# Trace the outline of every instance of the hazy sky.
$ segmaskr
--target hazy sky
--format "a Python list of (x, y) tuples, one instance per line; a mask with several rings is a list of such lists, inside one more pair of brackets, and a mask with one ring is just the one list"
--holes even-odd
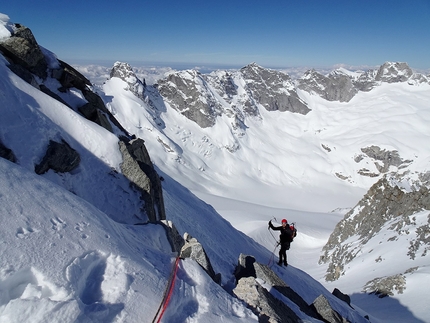
[(9, 0), (0, 4), (0, 11), (10, 17), (10, 21), (23, 24), (31, 29), (40, 45), (56, 53), (59, 58), (69, 62), (80, 59), (95, 62), (105, 61), (110, 62), (118, 61), (176, 64), (213, 65), (239, 67), (255, 62), (265, 67), (276, 68), (296, 66), (322, 67), (343, 64), (347, 66), (378, 66), (387, 61), (407, 62), (412, 68), (430, 69), (430, 0), (305, 0), (231, 1), (221, 0), (216, 1), (186, 0), (182, 1), (144, 0), (103, 1), (93, 0), (56, 1), (50, 0), (27, 0), (13, 1)]

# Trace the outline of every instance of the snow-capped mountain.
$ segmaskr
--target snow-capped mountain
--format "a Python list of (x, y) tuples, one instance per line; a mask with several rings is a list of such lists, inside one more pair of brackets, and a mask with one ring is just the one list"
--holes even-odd
[[(324, 280), (328, 286), (340, 286), (385, 295), (389, 294), (406, 299), (408, 281), (413, 287), (423, 274), (427, 275), (427, 213), (421, 211), (430, 209), (426, 199), (429, 184), (427, 180), (430, 155), (425, 138), (429, 135), (429, 111), (427, 101), (429, 97), (429, 84), (426, 76), (410, 73), (406, 63), (384, 63), (377, 71), (353, 72), (338, 69), (321, 79), (314, 71), (306, 76), (323, 92), (327, 79), (342, 79), (353, 87), (355, 95), (348, 102), (332, 101), (291, 85), (293, 89), (310, 110), (304, 114), (287, 111), (271, 111), (254, 97), (248, 85), (256, 86), (256, 76), (248, 79), (242, 73), (244, 69), (265, 70), (253, 64), (238, 71), (217, 71), (204, 76), (195, 71), (172, 72), (153, 86), (147, 86), (147, 104), (145, 110), (157, 115), (158, 122), (144, 129), (126, 128), (141, 137), (146, 131), (149, 151), (165, 150), (171, 158), (154, 161), (157, 165), (208, 201), (238, 228), (265, 244), (262, 231), (234, 219), (240, 213), (230, 199), (297, 210), (327, 211), (347, 207), (353, 208), (336, 227), (325, 246), (319, 262), (325, 267)], [(178, 112), (172, 94), (188, 100), (181, 103), (182, 110), (195, 109), (194, 99), (208, 110), (199, 110), (203, 116), (212, 118), (210, 124), (200, 125), (196, 119)], [(397, 209), (395, 198), (403, 183), (415, 193), (399, 203), (405, 205), (392, 214), (390, 210)], [(387, 180), (394, 184), (385, 188), (386, 196), (369, 199), (372, 185), (384, 187)], [(103, 85), (105, 92), (116, 99), (121, 96), (111, 83), (119, 81), (111, 79)], [(387, 253), (391, 241), (405, 258), (400, 265), (394, 266), (400, 254)], [(358, 280), (356, 272), (364, 258), (368, 269)], [(125, 101), (111, 102), (120, 120), (119, 106), (125, 106)], [(427, 314), (426, 304), (414, 300), (415, 305)], [(362, 254), (365, 249), (378, 255), (375, 259)], [(402, 288), (392, 284), (398, 277), (403, 277)], [(254, 102), (257, 108), (246, 114), (250, 102)], [(211, 114), (210, 107), (219, 106), (218, 112)], [(391, 239), (378, 246), (389, 233)], [(412, 203), (416, 198), (423, 201), (417, 206)], [(157, 103), (166, 95), (161, 109)], [(171, 91), (161, 90), (167, 83)], [(198, 94), (186, 91), (199, 88)], [(348, 219), (361, 211), (354, 221)], [(130, 124), (130, 120), (123, 119), (123, 124)], [(415, 246), (409, 248), (407, 240)], [(396, 240), (395, 235), (405, 236)], [(412, 258), (410, 248), (415, 250)], [(425, 82), (415, 82), (416, 78)], [(202, 97), (212, 97), (203, 101)]]
[[(194, 71), (170, 71), (153, 85), (139, 79), (127, 63), (115, 63), (106, 82), (95, 86), (75, 69), (38, 45), (29, 28), (9, 22), (6, 15), (0, 15), (0, 130), (0, 202), (2, 219), (0, 273), (0, 322), (121, 322), (154, 321), (171, 273), (177, 272), (171, 300), (161, 322), (256, 322), (269, 315), (273, 321), (425, 322), (430, 312), (424, 300), (429, 293), (424, 282), (428, 278), (427, 234), (429, 149), (427, 145), (430, 89), (426, 76), (406, 73), (404, 64), (386, 63), (383, 72), (352, 73), (342, 69), (331, 73), (355, 84), (360, 78), (368, 80), (368, 91), (359, 90), (348, 102), (330, 101), (298, 87), (286, 74), (251, 64), (237, 71), (218, 71), (204, 75)], [(289, 252), (289, 267), (270, 267), (276, 238), (267, 231), (267, 221), (285, 217), (297, 223), (300, 232)], [(178, 241), (196, 249), (200, 243), (210, 263), (203, 265), (199, 257), (187, 257), (174, 269)], [(402, 253), (402, 266), (394, 266), (397, 254), (388, 252), (385, 241), (403, 249), (411, 240), (408, 254)], [(233, 276), (240, 268), (256, 272), (248, 277)], [(394, 75), (399, 82), (392, 83), (380, 75)], [(391, 295), (386, 299), (367, 294), (374, 292)], [(338, 287), (349, 296), (327, 291)], [(25, 54), (17, 59), (17, 47)], [(39, 59), (31, 60), (34, 51)]]

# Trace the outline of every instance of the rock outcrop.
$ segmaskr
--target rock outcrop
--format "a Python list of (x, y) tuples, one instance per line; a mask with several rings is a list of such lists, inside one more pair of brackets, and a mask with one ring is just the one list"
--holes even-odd
[[(121, 151), (124, 157), (122, 167), (125, 176), (129, 179), (133, 189), (137, 188), (141, 193), (144, 204), (143, 210), (152, 222), (165, 219), (165, 212), (160, 179), (151, 162), (143, 141), (139, 139), (130, 141), (131, 136), (114, 117), (106, 107), (102, 99), (94, 90), (90, 81), (70, 65), (60, 60), (52, 53), (39, 45), (30, 29), (19, 24), (11, 25), (7, 27), (11, 35), (0, 40), (0, 52), (8, 62), (8, 66), (14, 73), (33, 86), (96, 124), (121, 137), (120, 142)], [(56, 142), (51, 139), (44, 157), (35, 168), (36, 174), (43, 174), (50, 170), (60, 173), (71, 172), (79, 166), (81, 161), (80, 155), (64, 140), (60, 143)], [(144, 84), (127, 72), (131, 69), (128, 64), (120, 64), (113, 70), (112, 75), (124, 77), (130, 84), (131, 89), (135, 95), (143, 95)], [(1, 144), (0, 149), (1, 156), (15, 162), (16, 158), (10, 149)], [(139, 217), (136, 213), (132, 215), (124, 215), (127, 219)], [(112, 176), (122, 181), (121, 176)], [(111, 173), (105, 176), (110, 176), (115, 173)]]
[(11, 36), (0, 42), (0, 49), (11, 64), (11, 69), (31, 84), (33, 81), (32, 73), (43, 79), (47, 78), (47, 71), (48, 65), (44, 55), (33, 34), (30, 29), (20, 24), (15, 24), (13, 32)]
[(173, 108), (189, 119), (195, 122), (202, 128), (212, 127), (215, 123), (217, 117), (221, 115), (223, 110), (221, 105), (214, 94), (209, 87), (207, 83), (200, 73), (194, 70), (189, 70), (172, 73), (164, 79), (158, 81), (157, 88), (160, 94), (167, 103)]
[(374, 80), (389, 83), (406, 82), (413, 74), (413, 72), (407, 63), (401, 62), (387, 62), (380, 66)]
[(326, 297), (322, 295), (320, 295), (320, 296), (316, 298), (314, 302), (312, 304), (316, 311), (321, 317), (323, 322), (338, 323), (348, 323), (349, 321), (341, 316), (338, 312), (333, 309), (330, 304)]
[(195, 70), (190, 70), (172, 73), (165, 78), (158, 81), (157, 88), (160, 94), (170, 106), (203, 128), (214, 126), (218, 117), (225, 115), (232, 119), (233, 127), (241, 133), (246, 129), (245, 122), (245, 117), (259, 117), (259, 106), (269, 111), (286, 111), (303, 114), (307, 114), (310, 110), (305, 102), (299, 96), (291, 79), (287, 74), (277, 71), (264, 68), (256, 64), (252, 63), (235, 72), (217, 71), (204, 76)]
[(283, 302), (276, 298), (258, 283), (254, 277), (245, 277), (240, 279), (237, 286), (233, 291), (234, 295), (246, 303), (251, 310), (258, 316), (259, 322), (278, 323), (294, 323), (301, 322), (300, 318)]
[(297, 81), (297, 87), (305, 91), (316, 94), (329, 101), (349, 102), (355, 95), (358, 91), (355, 87), (350, 76), (340, 72), (336, 71), (326, 76), (323, 75), (314, 70), (309, 70), (304, 75), (304, 76)]
[(128, 178), (133, 186), (139, 190), (142, 194), (142, 198), (145, 203), (145, 210), (148, 217), (151, 222), (154, 222), (166, 219), (161, 182), (158, 174), (154, 168), (146, 148), (142, 139), (134, 139), (130, 141), (126, 137), (121, 137), (119, 143), (119, 147), (123, 157), (123, 161), (121, 165), (120, 164), (123, 175)]
[(249, 92), (251, 98), (263, 106), (267, 111), (287, 111), (302, 114), (307, 114), (310, 110), (305, 102), (297, 94), (294, 84), (291, 79), (287, 74), (273, 70), (264, 68), (254, 63), (252, 63), (240, 69), (240, 73), (246, 84), (246, 88)]
[[(240, 299), (246, 303), (262, 322), (301, 322), (301, 320), (291, 309), (284, 300), (288, 300), (297, 306), (303, 314), (313, 319), (328, 322), (348, 322), (348, 318), (342, 317), (332, 306), (330, 302), (325, 296), (319, 295), (312, 304), (308, 305), (302, 297), (277, 276), (275, 272), (267, 266), (255, 261), (255, 258), (241, 254), (235, 271), (235, 275), (237, 282), (237, 286), (233, 289), (233, 293)], [(357, 313), (352, 315), (355, 322), (366, 322), (366, 320)], [(267, 290), (267, 286), (270, 286), (271, 290)], [(260, 282), (264, 283), (263, 287)], [(276, 293), (272, 292), (273, 289)]]
[(406, 63), (400, 62), (386, 62), (376, 70), (371, 69), (360, 74), (355, 73), (353, 74), (346, 73), (343, 69), (336, 70), (326, 76), (319, 73), (314, 70), (309, 70), (300, 78), (296, 82), (298, 88), (308, 92), (316, 94), (329, 101), (349, 102), (359, 91), (367, 92), (371, 90), (382, 83), (389, 83), (408, 82), (408, 84), (413, 84), (430, 83), (429, 78), (418, 73), (413, 73), (412, 69)]
[(128, 84), (127, 89), (134, 94), (134, 95), (142, 100), (145, 100), (145, 92), (146, 84), (144, 79), (143, 82), (137, 77), (132, 68), (128, 63), (122, 62), (116, 62), (112, 68), (110, 74), (110, 78), (116, 77), (121, 79)]
[(60, 143), (50, 140), (46, 153), (41, 162), (35, 166), (35, 171), (38, 175), (46, 173), (50, 169), (54, 170), (53, 171), (61, 173), (70, 172), (79, 166), (80, 160), (80, 156), (77, 151), (70, 147), (70, 145), (64, 140)]
[(15, 155), (12, 150), (8, 148), (0, 141), (0, 157), (8, 160), (12, 162), (16, 163), (17, 159)]
[[(325, 277), (327, 281), (335, 281), (347, 271), (347, 264), (351, 262), (366, 244), (370, 240), (383, 230), (387, 232), (392, 232), (392, 236), (384, 243), (394, 243), (397, 239), (396, 237), (406, 234), (409, 236), (409, 247), (406, 255), (411, 259), (420, 256), (425, 256), (430, 249), (430, 217), (421, 216), (421, 223), (417, 220), (415, 214), (430, 209), (430, 196), (429, 192), (430, 182), (430, 173), (418, 174), (414, 180), (408, 179), (407, 175), (386, 175), (372, 186), (363, 198), (336, 226), (323, 250), (323, 254), (320, 259), (320, 263), (328, 263), (327, 273)], [(404, 230), (407, 225), (413, 225), (416, 231)], [(383, 259), (376, 258), (377, 263)]]
[(216, 283), (221, 284), (221, 278), (220, 274), (216, 274), (211, 264), (210, 260), (205, 251), (203, 247), (197, 240), (187, 233), (184, 233), (184, 244), (181, 249), (180, 254), (180, 258), (188, 258), (192, 259), (197, 262)]

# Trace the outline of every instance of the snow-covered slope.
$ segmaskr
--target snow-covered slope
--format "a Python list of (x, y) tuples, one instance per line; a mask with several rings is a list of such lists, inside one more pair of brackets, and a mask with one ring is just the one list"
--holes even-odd
[[(115, 76), (100, 87), (100, 93), (110, 111), (127, 131), (143, 139), (163, 180), (163, 188), (167, 218), (173, 222), (181, 234), (188, 232), (203, 245), (216, 272), (223, 276), (220, 287), (191, 259), (180, 261), (175, 289), (162, 322), (257, 322), (256, 316), (241, 302), (226, 292), (234, 286), (233, 271), (240, 253), (251, 254), (261, 263), (268, 264), (277, 241), (267, 229), (267, 221), (284, 218), (297, 223), (299, 234), (289, 252), (289, 267), (273, 267), (274, 271), (310, 305), (318, 295), (324, 294), (340, 314), (350, 320), (369, 314), (371, 322), (427, 322), (430, 311), (422, 301), (428, 294), (428, 286), (417, 281), (428, 281), (427, 258), (421, 258), (419, 275), (407, 275), (406, 292), (382, 299), (361, 292), (364, 286), (353, 282), (373, 277), (372, 258), (357, 258), (352, 269), (339, 281), (342, 291), (351, 294), (354, 310), (335, 298), (322, 286), (337, 287), (336, 282), (328, 283), (323, 280), (327, 266), (318, 265), (318, 258), (331, 233), (348, 208), (352, 208), (378, 179), (387, 171), (419, 173), (428, 171), (429, 149), (426, 144), (429, 134), (429, 84), (409, 83), (382, 84), (368, 93), (360, 92), (348, 103), (330, 102), (300, 90), (294, 93), (312, 110), (304, 114), (269, 109), (254, 101), (254, 114), (241, 114), (242, 127), (238, 131), (235, 113), (246, 111), (245, 107), (232, 107), (229, 103), (249, 102), (261, 84), (247, 88), (249, 80), (237, 74), (232, 78), (237, 94), (247, 96), (241, 100), (235, 95), (227, 101), (213, 83), (195, 73), (190, 73), (220, 102), (222, 109), (236, 112), (217, 115), (213, 127), (202, 128), (172, 107), (160, 94), (156, 86), (133, 86)], [(0, 158), (0, 215), (2, 219), (0, 251), (0, 322), (125, 322), (152, 321), (169, 278), (175, 258), (162, 224), (131, 225), (131, 219), (118, 216), (123, 212), (130, 214), (140, 211), (139, 196), (121, 178), (120, 157), (116, 136), (86, 119), (69, 107), (36, 89), (18, 77), (6, 67), (8, 63), (0, 55), (0, 141), (17, 155), (17, 165)], [(48, 139), (65, 139), (79, 152), (84, 161), (73, 173), (57, 174), (52, 171), (40, 176), (34, 175), (34, 164), (40, 161)], [(378, 254), (385, 254), (391, 261), (382, 261), (377, 273), (390, 273), (393, 258), (388, 251), (378, 248)], [(8, 38), (11, 31), (7, 19), (1, 15), (0, 36)], [(317, 321), (290, 304), (297, 315), (306, 321)], [(84, 100), (79, 92), (73, 89), (69, 100)], [(56, 88), (55, 80), (49, 77), (44, 81)], [(376, 238), (365, 248), (371, 248), (381, 241)], [(56, 62), (51, 52), (43, 52)], [(130, 90), (141, 91), (141, 98)], [(357, 265), (361, 259), (367, 266)], [(253, 63), (250, 68), (261, 69)], [(398, 245), (408, 240), (401, 238)]]
[[(120, 111), (129, 104), (122, 80), (113, 78), (102, 86), (112, 110), (129, 132), (146, 138), (146, 144), (156, 165), (210, 204), (235, 226), (268, 248), (273, 250), (273, 240), (266, 230), (266, 221), (274, 216), (278, 219), (285, 217), (302, 225), (305, 237), (299, 239), (290, 252), (292, 259), (296, 259), (299, 266), (318, 279), (330, 289), (336, 287), (337, 282), (324, 282), (326, 266), (315, 267), (328, 235), (319, 242), (318, 220), (310, 224), (308, 211), (325, 212), (353, 208), (373, 184), (387, 174), (424, 174), (429, 170), (430, 155), (427, 140), (430, 135), (428, 102), (430, 98), (430, 87), (428, 83), (400, 82), (396, 83), (380, 82), (369, 92), (359, 92), (348, 102), (329, 101), (304, 91), (297, 91), (311, 110), (305, 115), (287, 112), (269, 111), (260, 105), (255, 114), (241, 114), (244, 127), (239, 131), (234, 122), (237, 118), (228, 113), (220, 114), (211, 128), (202, 128), (176, 111), (157, 93), (157, 87), (148, 86), (145, 90), (146, 100), (137, 102), (138, 109), (133, 109), (133, 114), (125, 114)], [(357, 280), (357, 269), (346, 272), (339, 284), (363, 304), (370, 300), (361, 296), (362, 291), (372, 291), (366, 283), (390, 274), (385, 265), (371, 266), (374, 259), (365, 259), (369, 269)], [(430, 312), (426, 306), (415, 299), (423, 291), (409, 289), (393, 296), (412, 309), (421, 319), (425, 319)], [(243, 111), (237, 97), (219, 96), (219, 101), (227, 112), (232, 101), (238, 111)], [(234, 72), (229, 71), (236, 93), (248, 94), (246, 80), (234, 81)], [(399, 311), (391, 310), (392, 315), (380, 309), (379, 315), (394, 320), (399, 318)], [(211, 94), (219, 91), (210, 81), (203, 85)], [(418, 264), (425, 276), (428, 260), (425, 256)], [(385, 254), (371, 240), (364, 248), (379, 250), (377, 254)], [(149, 113), (153, 117), (137, 127), (133, 125), (133, 120), (144, 120)], [(412, 287), (419, 275), (407, 275)], [(330, 221), (329, 213), (320, 216), (320, 222)], [(362, 74), (339, 71), (356, 79)], [(227, 74), (220, 72), (210, 74), (218, 79)], [(312, 260), (306, 260), (305, 254), (311, 255)], [(392, 256), (389, 261), (395, 261), (396, 257)], [(361, 261), (359, 256), (354, 263)]]

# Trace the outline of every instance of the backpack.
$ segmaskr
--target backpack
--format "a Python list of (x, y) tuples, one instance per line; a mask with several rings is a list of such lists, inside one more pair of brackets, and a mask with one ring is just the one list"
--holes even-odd
[(297, 231), (293, 222), (290, 226), (290, 228), (292, 232), (291, 239), (291, 243), (297, 235)]

